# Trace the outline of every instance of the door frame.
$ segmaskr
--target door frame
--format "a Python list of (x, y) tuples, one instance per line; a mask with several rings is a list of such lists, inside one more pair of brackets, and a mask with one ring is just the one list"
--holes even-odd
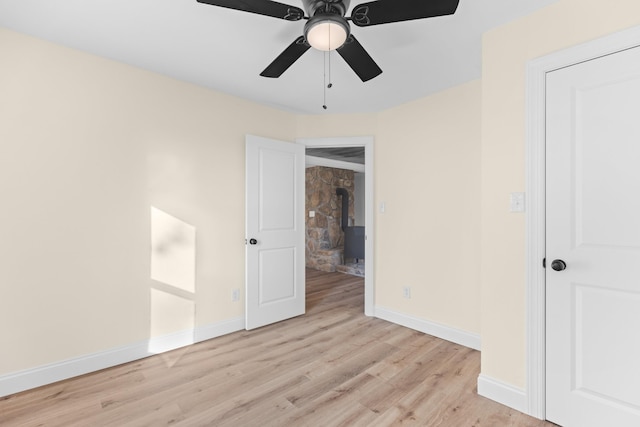
[(545, 312), (546, 308), (545, 271), (541, 263), (545, 256), (545, 228), (546, 199), (545, 186), (545, 150), (546, 73), (628, 49), (640, 46), (640, 25), (533, 60), (527, 64), (526, 111), (526, 190), (529, 208), (526, 213), (526, 386), (526, 411), (529, 415), (542, 419), (546, 419), (546, 382), (545, 378), (546, 360), (546, 331)]
[(362, 136), (358, 137), (341, 137), (319, 138), (297, 138), (295, 142), (310, 147), (365, 147), (365, 274), (364, 297), (364, 314), (367, 316), (374, 316), (374, 261), (375, 263), (374, 252), (374, 169), (373, 165), (374, 155), (374, 138), (371, 136)]

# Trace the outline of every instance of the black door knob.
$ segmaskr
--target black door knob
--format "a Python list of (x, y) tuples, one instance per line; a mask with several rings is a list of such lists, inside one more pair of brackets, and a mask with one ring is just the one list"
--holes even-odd
[(556, 271), (562, 271), (566, 269), (567, 267), (566, 263), (563, 260), (557, 259), (551, 262), (551, 268)]
[(252, 245), (256, 245), (258, 243), (256, 239), (252, 238), (249, 241), (250, 244)]

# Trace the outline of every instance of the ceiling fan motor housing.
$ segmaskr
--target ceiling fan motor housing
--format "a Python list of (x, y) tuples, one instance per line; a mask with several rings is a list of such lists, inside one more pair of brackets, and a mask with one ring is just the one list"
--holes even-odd
[(307, 15), (311, 18), (318, 14), (337, 14), (344, 17), (349, 7), (350, 0), (302, 0), (303, 5)]
[(304, 36), (306, 41), (313, 47), (319, 50), (326, 51), (334, 50), (340, 48), (347, 40), (350, 34), (350, 25), (344, 17), (334, 14), (321, 14), (319, 13), (308, 20), (304, 28)]
[(344, 16), (349, 4), (349, 0), (303, 0), (304, 6), (310, 18), (309, 18), (304, 27), (304, 35), (306, 42), (315, 48), (322, 51), (330, 51), (341, 47), (348, 38), (350, 34), (350, 26), (347, 20)]

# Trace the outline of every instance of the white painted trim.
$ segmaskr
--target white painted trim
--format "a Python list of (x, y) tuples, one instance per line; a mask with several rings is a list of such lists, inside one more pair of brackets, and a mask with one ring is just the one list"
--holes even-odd
[(527, 360), (526, 373), (527, 377), (526, 396), (527, 407), (523, 412), (540, 419), (545, 419), (545, 374), (546, 370), (545, 317), (545, 271), (541, 264), (545, 256), (545, 202), (545, 80), (546, 72), (541, 72), (531, 63), (527, 70), (527, 112), (526, 133), (527, 137), (526, 156), (526, 193), (529, 200), (529, 207), (526, 213), (526, 302), (526, 350)]
[(352, 170), (355, 172), (365, 173), (365, 165), (355, 163), (336, 160), (306, 155), (305, 160), (306, 167), (320, 166), (341, 169)]
[(195, 329), (195, 342), (202, 342), (239, 331), (245, 330), (245, 318), (244, 316), (202, 326)]
[(478, 378), (478, 394), (485, 397), (519, 411), (522, 412), (526, 412), (527, 401), (524, 389), (517, 388), (505, 383), (482, 374), (480, 374)]
[(161, 348), (167, 351), (214, 338), (245, 329), (245, 317), (241, 317), (201, 327), (147, 340), (132, 344), (62, 361), (10, 374), (0, 376), (0, 397), (9, 395), (81, 375), (141, 359), (160, 352), (151, 350)]
[(394, 311), (387, 308), (376, 306), (374, 312), (375, 317), (412, 329), (467, 347), (480, 351), (481, 343), (481, 339), (479, 334), (472, 333), (455, 328), (427, 320), (418, 318)]
[(353, 137), (339, 137), (317, 138), (297, 138), (295, 142), (311, 147), (361, 147), (373, 142), (373, 136), (355, 136)]
[(365, 147), (365, 201), (366, 205), (365, 210), (365, 228), (366, 232), (365, 241), (365, 269), (364, 314), (368, 316), (374, 316), (374, 288), (375, 284), (374, 269), (375, 254), (374, 235), (375, 205), (374, 194), (374, 138), (371, 136), (363, 136), (359, 137), (342, 137), (320, 138), (300, 138), (296, 139), (297, 143), (310, 147)]
[(527, 404), (523, 412), (541, 419), (545, 418), (545, 397), (546, 393), (545, 372), (546, 349), (545, 318), (546, 303), (545, 296), (545, 274), (541, 264), (545, 251), (545, 130), (546, 74), (555, 70), (635, 47), (640, 46), (640, 26), (631, 28), (530, 61), (527, 66), (526, 159), (527, 168), (526, 177), (526, 188), (529, 204), (526, 216), (527, 228), (526, 235), (527, 241), (526, 270), (527, 296), (526, 341), (528, 358), (526, 362), (527, 382), (525, 394)]

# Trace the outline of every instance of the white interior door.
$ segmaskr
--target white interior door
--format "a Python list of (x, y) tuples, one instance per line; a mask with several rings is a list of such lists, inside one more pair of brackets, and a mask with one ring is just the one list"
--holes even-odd
[[(547, 419), (566, 427), (640, 427), (640, 46), (552, 72), (547, 74), (546, 127), (547, 202), (546, 295), (547, 324), (546, 395)], [(560, 260), (566, 264), (564, 271)]]
[(305, 310), (305, 260), (304, 227), (305, 155), (304, 146), (248, 135), (246, 141), (246, 329), (252, 329), (303, 314)]

